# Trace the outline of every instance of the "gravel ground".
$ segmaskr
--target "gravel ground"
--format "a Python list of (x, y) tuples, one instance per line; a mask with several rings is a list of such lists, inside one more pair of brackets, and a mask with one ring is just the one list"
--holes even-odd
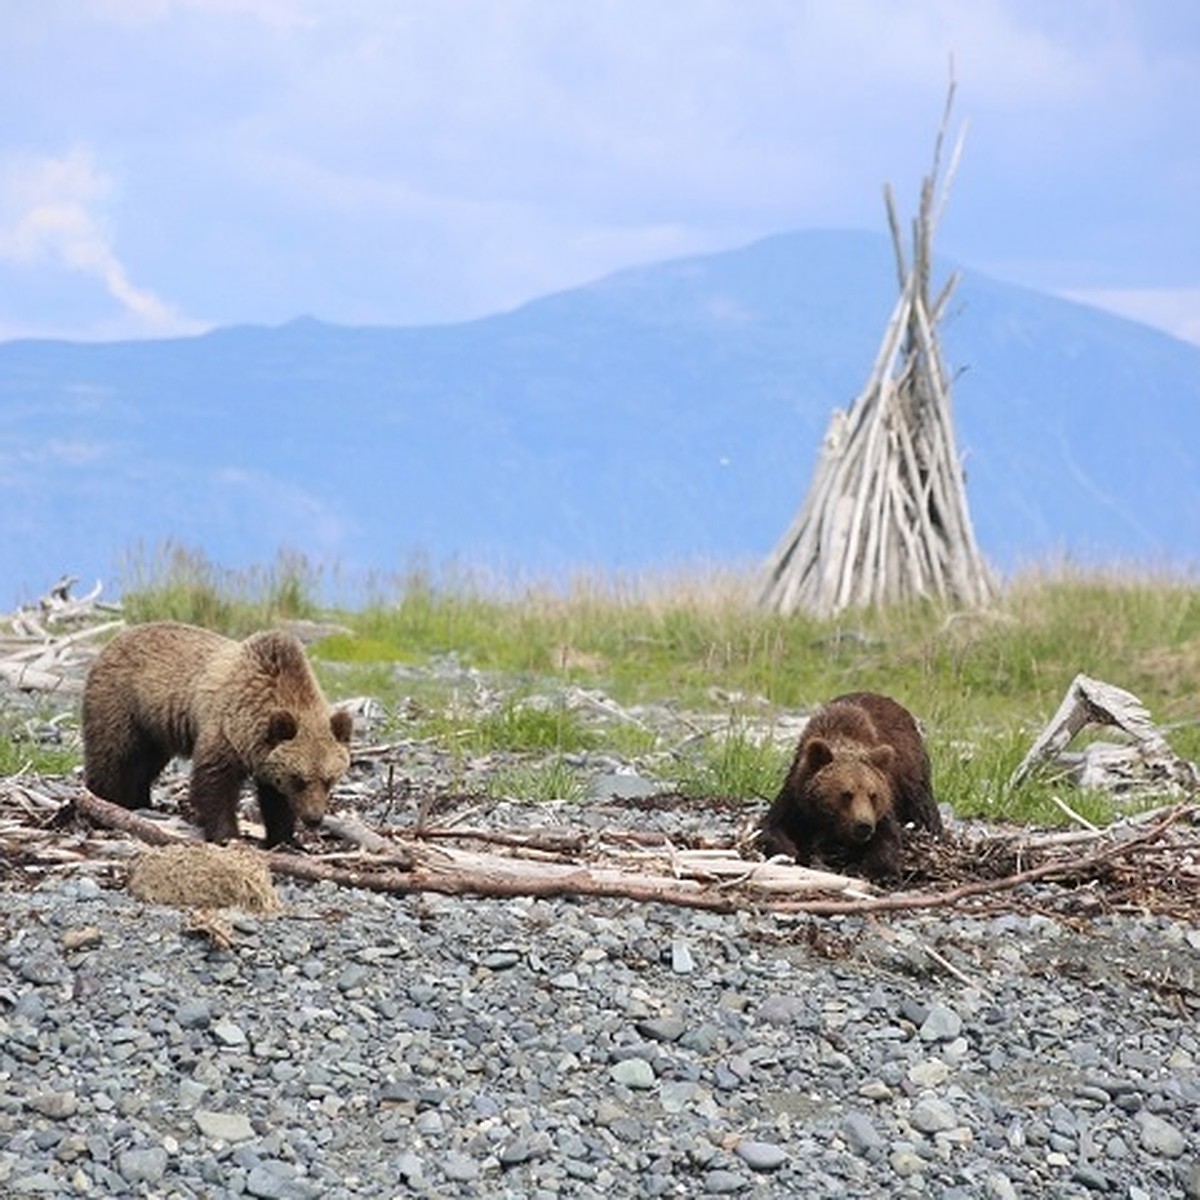
[(1200, 1197), (1200, 1045), (1195, 1006), (1200, 931), (1158, 918), (1103, 918), (1076, 929), (1042, 916), (908, 917), (883, 921), (715, 915), (634, 903), (375, 896), (326, 885), (282, 884), (283, 916), (236, 919), (230, 948), (187, 933), (188, 914), (142, 902), (78, 873), (5, 898), (0, 940), (0, 1195), (43, 1196), (265, 1197), (482, 1196), (1052, 1196)]
[[(233, 942), (225, 948), (190, 930), (191, 914), (134, 899), (110, 869), (54, 871), (39, 887), (0, 890), (0, 1195), (120, 1197), (611, 1197), (734, 1195), (769, 1197), (1200, 1197), (1200, 927), (1153, 916), (1098, 917), (1085, 922), (1035, 914), (1039, 891), (1023, 891), (1019, 911), (826, 918), (712, 914), (620, 900), (511, 900), (383, 895), (283, 880), (280, 916), (233, 915)], [(516, 827), (545, 826), (553, 807), (494, 803), (488, 819)], [(713, 814), (623, 810), (621, 821), (703, 828)], [(436, 776), (437, 762), (408, 747), (419, 791)], [(371, 794), (369, 764), (347, 783), (352, 796)], [(583, 819), (603, 824), (619, 817), (594, 804)]]

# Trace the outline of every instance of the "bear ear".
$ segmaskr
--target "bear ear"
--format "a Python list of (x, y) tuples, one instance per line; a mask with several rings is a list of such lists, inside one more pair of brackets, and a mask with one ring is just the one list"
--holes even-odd
[(805, 759), (806, 765), (810, 772), (815, 772), (832, 762), (834, 757), (832, 749), (828, 742), (820, 738), (815, 738), (807, 744), (805, 751)]
[(267, 734), (267, 739), (269, 746), (273, 747), (283, 742), (291, 740), (296, 737), (298, 730), (298, 724), (294, 715), (286, 710), (277, 710), (271, 714), (268, 725)]
[(885, 773), (892, 768), (896, 756), (894, 748), (888, 744), (883, 744), (873, 748), (868, 756), (868, 760), (872, 766)]
[(330, 728), (336, 740), (346, 745), (350, 745), (353, 729), (353, 721), (352, 716), (347, 710), (337, 709), (330, 714)]

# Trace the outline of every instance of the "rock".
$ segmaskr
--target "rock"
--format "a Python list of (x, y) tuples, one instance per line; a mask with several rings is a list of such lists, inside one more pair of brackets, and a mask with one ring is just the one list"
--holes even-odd
[(748, 1139), (738, 1142), (734, 1152), (754, 1171), (767, 1172), (778, 1170), (788, 1159), (788, 1154), (776, 1144), (757, 1140)]
[(749, 1186), (749, 1180), (735, 1172), (723, 1169), (716, 1169), (706, 1173), (704, 1180), (704, 1191), (709, 1194), (732, 1194), (743, 1190)]
[(239, 1113), (204, 1110), (198, 1110), (193, 1115), (197, 1126), (205, 1137), (211, 1140), (230, 1143), (248, 1140), (254, 1136), (254, 1130), (248, 1118), (244, 1115)]
[(924, 1097), (914, 1105), (911, 1118), (913, 1126), (922, 1132), (928, 1134), (949, 1130), (955, 1127), (958, 1122), (953, 1110), (947, 1102), (935, 1097)]
[(1184, 1134), (1171, 1123), (1151, 1112), (1143, 1111), (1138, 1114), (1136, 1118), (1139, 1128), (1139, 1138), (1142, 1148), (1148, 1153), (1172, 1159), (1179, 1158), (1185, 1151), (1187, 1144)]
[(858, 1154), (862, 1154), (882, 1148), (884, 1143), (871, 1120), (866, 1114), (856, 1111), (851, 1111), (842, 1119), (841, 1132), (851, 1150)]
[(643, 1090), (654, 1088), (656, 1081), (654, 1070), (649, 1062), (639, 1057), (630, 1057), (613, 1065), (610, 1069), (610, 1075), (615, 1082), (632, 1089)]
[(480, 1171), (479, 1164), (474, 1160), (460, 1153), (449, 1153), (441, 1161), (441, 1169), (448, 1179), (458, 1182), (471, 1182), (478, 1178)]
[(166, 1150), (158, 1147), (143, 1149), (130, 1149), (122, 1151), (118, 1157), (117, 1164), (120, 1175), (130, 1184), (142, 1183), (155, 1185), (161, 1182), (165, 1174), (169, 1159)]
[(42, 1092), (30, 1096), (26, 1102), (27, 1107), (52, 1120), (62, 1120), (72, 1118), (78, 1110), (78, 1100), (75, 1091), (64, 1091), (62, 1092)]
[(935, 1003), (930, 1009), (919, 1029), (919, 1035), (922, 1040), (928, 1042), (949, 1042), (957, 1038), (962, 1030), (962, 1021), (956, 1012), (944, 1004)]

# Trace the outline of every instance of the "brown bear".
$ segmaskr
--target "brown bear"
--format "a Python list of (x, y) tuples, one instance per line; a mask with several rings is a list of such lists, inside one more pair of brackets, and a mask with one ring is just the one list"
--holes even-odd
[(259, 632), (239, 642), (191, 625), (164, 621), (131, 627), (106, 644), (87, 674), (82, 703), (85, 784), (92, 793), (127, 808), (149, 807), (151, 784), (175, 754), (193, 759), (189, 801), (208, 841), (224, 841), (237, 837), (237, 809), (242, 783), (253, 777), (269, 847), (294, 840), (296, 817), (313, 826), (323, 818), (332, 786), (348, 768), (352, 721), (349, 712), (329, 709), (298, 638), (279, 631)]
[(930, 760), (915, 719), (902, 705), (885, 696), (866, 691), (839, 696), (818, 710), (806, 725), (784, 785), (760, 823), (761, 845), (767, 856), (786, 855), (805, 865), (821, 862), (877, 879), (895, 878), (901, 872), (902, 826), (909, 824), (942, 836), (942, 820), (932, 792)]

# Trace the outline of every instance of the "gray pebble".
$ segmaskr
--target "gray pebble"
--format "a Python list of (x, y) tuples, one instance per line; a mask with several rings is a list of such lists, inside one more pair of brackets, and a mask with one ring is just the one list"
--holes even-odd
[(962, 1030), (962, 1021), (958, 1014), (944, 1004), (935, 1003), (930, 1009), (919, 1029), (919, 1035), (924, 1042), (948, 1042), (958, 1038)]
[(936, 1097), (926, 1097), (921, 1099), (913, 1106), (912, 1119), (913, 1126), (925, 1134), (950, 1130), (958, 1124), (954, 1111), (948, 1103)]
[(440, 1161), (441, 1170), (449, 1179), (459, 1182), (470, 1182), (478, 1178), (480, 1169), (476, 1161), (460, 1153), (450, 1153)]
[(1142, 1148), (1148, 1153), (1174, 1159), (1180, 1157), (1186, 1149), (1187, 1141), (1183, 1133), (1171, 1123), (1153, 1113), (1146, 1111), (1138, 1114), (1139, 1138)]
[(851, 1111), (843, 1118), (841, 1130), (850, 1148), (855, 1152), (861, 1154), (883, 1148), (884, 1143), (870, 1118), (865, 1114), (858, 1111)]
[(749, 1180), (735, 1172), (723, 1169), (717, 1169), (706, 1173), (704, 1180), (704, 1189), (706, 1193), (722, 1195), (736, 1193), (746, 1189), (749, 1185)]
[(788, 1156), (785, 1150), (773, 1143), (748, 1139), (739, 1142), (735, 1149), (736, 1154), (754, 1171), (767, 1172), (778, 1170), (787, 1161)]
[(653, 1088), (656, 1082), (654, 1070), (649, 1062), (639, 1057), (631, 1057), (614, 1064), (609, 1071), (614, 1081), (628, 1088), (642, 1090)]
[(165, 1174), (169, 1159), (167, 1152), (158, 1146), (146, 1149), (131, 1149), (122, 1151), (117, 1159), (118, 1170), (123, 1179), (130, 1183), (144, 1183), (154, 1185), (161, 1182)]

